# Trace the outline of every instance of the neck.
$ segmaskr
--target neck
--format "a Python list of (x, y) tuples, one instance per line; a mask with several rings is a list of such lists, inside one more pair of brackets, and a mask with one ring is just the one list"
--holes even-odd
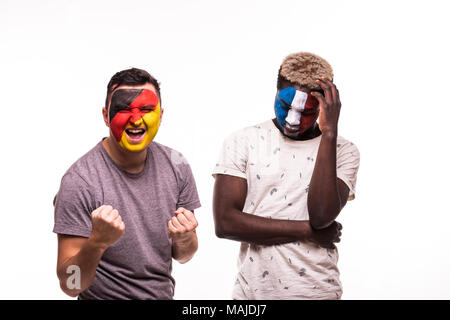
[(145, 148), (141, 151), (137, 152), (131, 152), (123, 148), (110, 136), (102, 141), (103, 146), (108, 154), (115, 163), (124, 170), (130, 173), (137, 173), (141, 172), (144, 168), (147, 155), (147, 148)]

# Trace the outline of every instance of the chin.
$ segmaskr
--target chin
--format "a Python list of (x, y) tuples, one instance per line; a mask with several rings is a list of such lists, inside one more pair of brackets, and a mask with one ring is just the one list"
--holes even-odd
[(145, 146), (143, 147), (139, 147), (133, 148), (135, 147), (129, 148), (131, 147), (123, 148), (129, 152), (133, 153), (137, 153), (142, 151), (147, 147)]
[(284, 135), (288, 136), (289, 137), (299, 137), (306, 132), (304, 131), (306, 130), (290, 131), (288, 128), (287, 130), (284, 126), (283, 131)]
[(120, 143), (121, 147), (127, 151), (134, 153), (140, 152), (144, 150), (148, 145), (150, 143), (146, 143), (145, 141), (140, 142), (142, 143), (132, 144), (128, 142), (124, 143)]

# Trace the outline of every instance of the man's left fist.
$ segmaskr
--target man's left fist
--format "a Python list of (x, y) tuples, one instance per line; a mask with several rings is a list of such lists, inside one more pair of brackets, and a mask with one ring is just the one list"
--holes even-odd
[(181, 237), (190, 236), (191, 233), (195, 231), (195, 230), (198, 225), (198, 223), (195, 217), (194, 213), (184, 208), (180, 207), (174, 212), (175, 216), (168, 222), (168, 228), (170, 236), (179, 238)]

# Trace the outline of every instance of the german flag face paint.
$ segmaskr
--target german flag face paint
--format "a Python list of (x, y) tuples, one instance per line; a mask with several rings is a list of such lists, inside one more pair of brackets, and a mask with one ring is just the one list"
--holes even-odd
[(293, 87), (288, 87), (279, 91), (276, 97), (275, 104), (275, 111), (277, 120), (285, 135), (292, 137), (296, 137), (300, 135), (310, 128), (316, 121), (319, 115), (318, 100), (313, 96), (302, 91), (297, 90)]
[(143, 150), (154, 138), (159, 128), (161, 111), (158, 97), (153, 91), (146, 89), (119, 89), (112, 94), (109, 110), (109, 120), (112, 133), (117, 142), (124, 148), (130, 151), (135, 152)]

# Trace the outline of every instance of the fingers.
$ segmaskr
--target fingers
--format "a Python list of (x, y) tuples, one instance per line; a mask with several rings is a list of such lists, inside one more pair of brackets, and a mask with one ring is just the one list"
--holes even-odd
[(178, 232), (177, 230), (174, 226), (171, 219), (170, 221), (169, 219), (168, 226), (169, 232), (172, 234), (174, 234)]
[(111, 206), (109, 205), (105, 205), (101, 210), (99, 213), (99, 216), (105, 220), (105, 221), (112, 222), (118, 218), (119, 216), (119, 212)]
[(171, 219), (168, 223), (169, 231), (172, 233), (186, 233), (194, 230), (199, 225), (195, 217), (194, 213), (184, 208), (179, 208), (174, 212), (175, 216), (171, 218)]
[(198, 225), (198, 223), (193, 212), (184, 208), (180, 208), (175, 211), (176, 216), (182, 225), (186, 227), (191, 227), (196, 228)]
[(185, 211), (187, 211), (185, 208), (181, 207), (180, 207), (174, 212), (177, 216), (177, 214), (182, 213)]
[(118, 215), (112, 222), (114, 226), (115, 227), (121, 230), (124, 230), (125, 229), (125, 225), (120, 215)]
[(103, 205), (99, 207), (92, 212), (91, 215), (92, 218), (97, 217), (100, 215), (100, 211), (101, 213), (104, 208), (105, 210), (106, 205)]
[(172, 219), (168, 221), (168, 229), (170, 234), (173, 235), (179, 235), (186, 234), (188, 231), (185, 227), (181, 225), (182, 224), (178, 221), (177, 217), (172, 217)]
[(316, 80), (316, 81), (324, 91), (324, 95), (325, 99), (328, 104), (331, 104), (333, 100), (333, 95), (331, 91), (333, 89), (331, 89), (334, 85), (328, 80), (324, 78), (323, 78)]
[(312, 91), (310, 94), (315, 97), (318, 101), (319, 103), (319, 107), (321, 107), (325, 104), (325, 100), (324, 96), (320, 93), (315, 91)]
[(341, 105), (340, 104), (340, 99), (339, 92), (338, 90), (333, 82), (325, 78), (322, 78), (315, 81), (320, 85), (324, 92), (325, 101), (329, 104), (333, 104), (332, 103)]
[(114, 209), (111, 205), (103, 205), (91, 212), (91, 217), (96, 219), (100, 219), (113, 225), (122, 228), (124, 228), (124, 224), (118, 210)]
[(92, 242), (99, 245), (103, 248), (107, 248), (118, 240), (124, 233), (125, 229), (125, 225), (118, 211), (109, 205), (103, 205), (91, 212), (92, 222), (92, 230), (90, 238)]
[(171, 220), (173, 225), (178, 232), (183, 233), (187, 231), (187, 228), (181, 224), (178, 218), (179, 217), (172, 217), (172, 219)]

